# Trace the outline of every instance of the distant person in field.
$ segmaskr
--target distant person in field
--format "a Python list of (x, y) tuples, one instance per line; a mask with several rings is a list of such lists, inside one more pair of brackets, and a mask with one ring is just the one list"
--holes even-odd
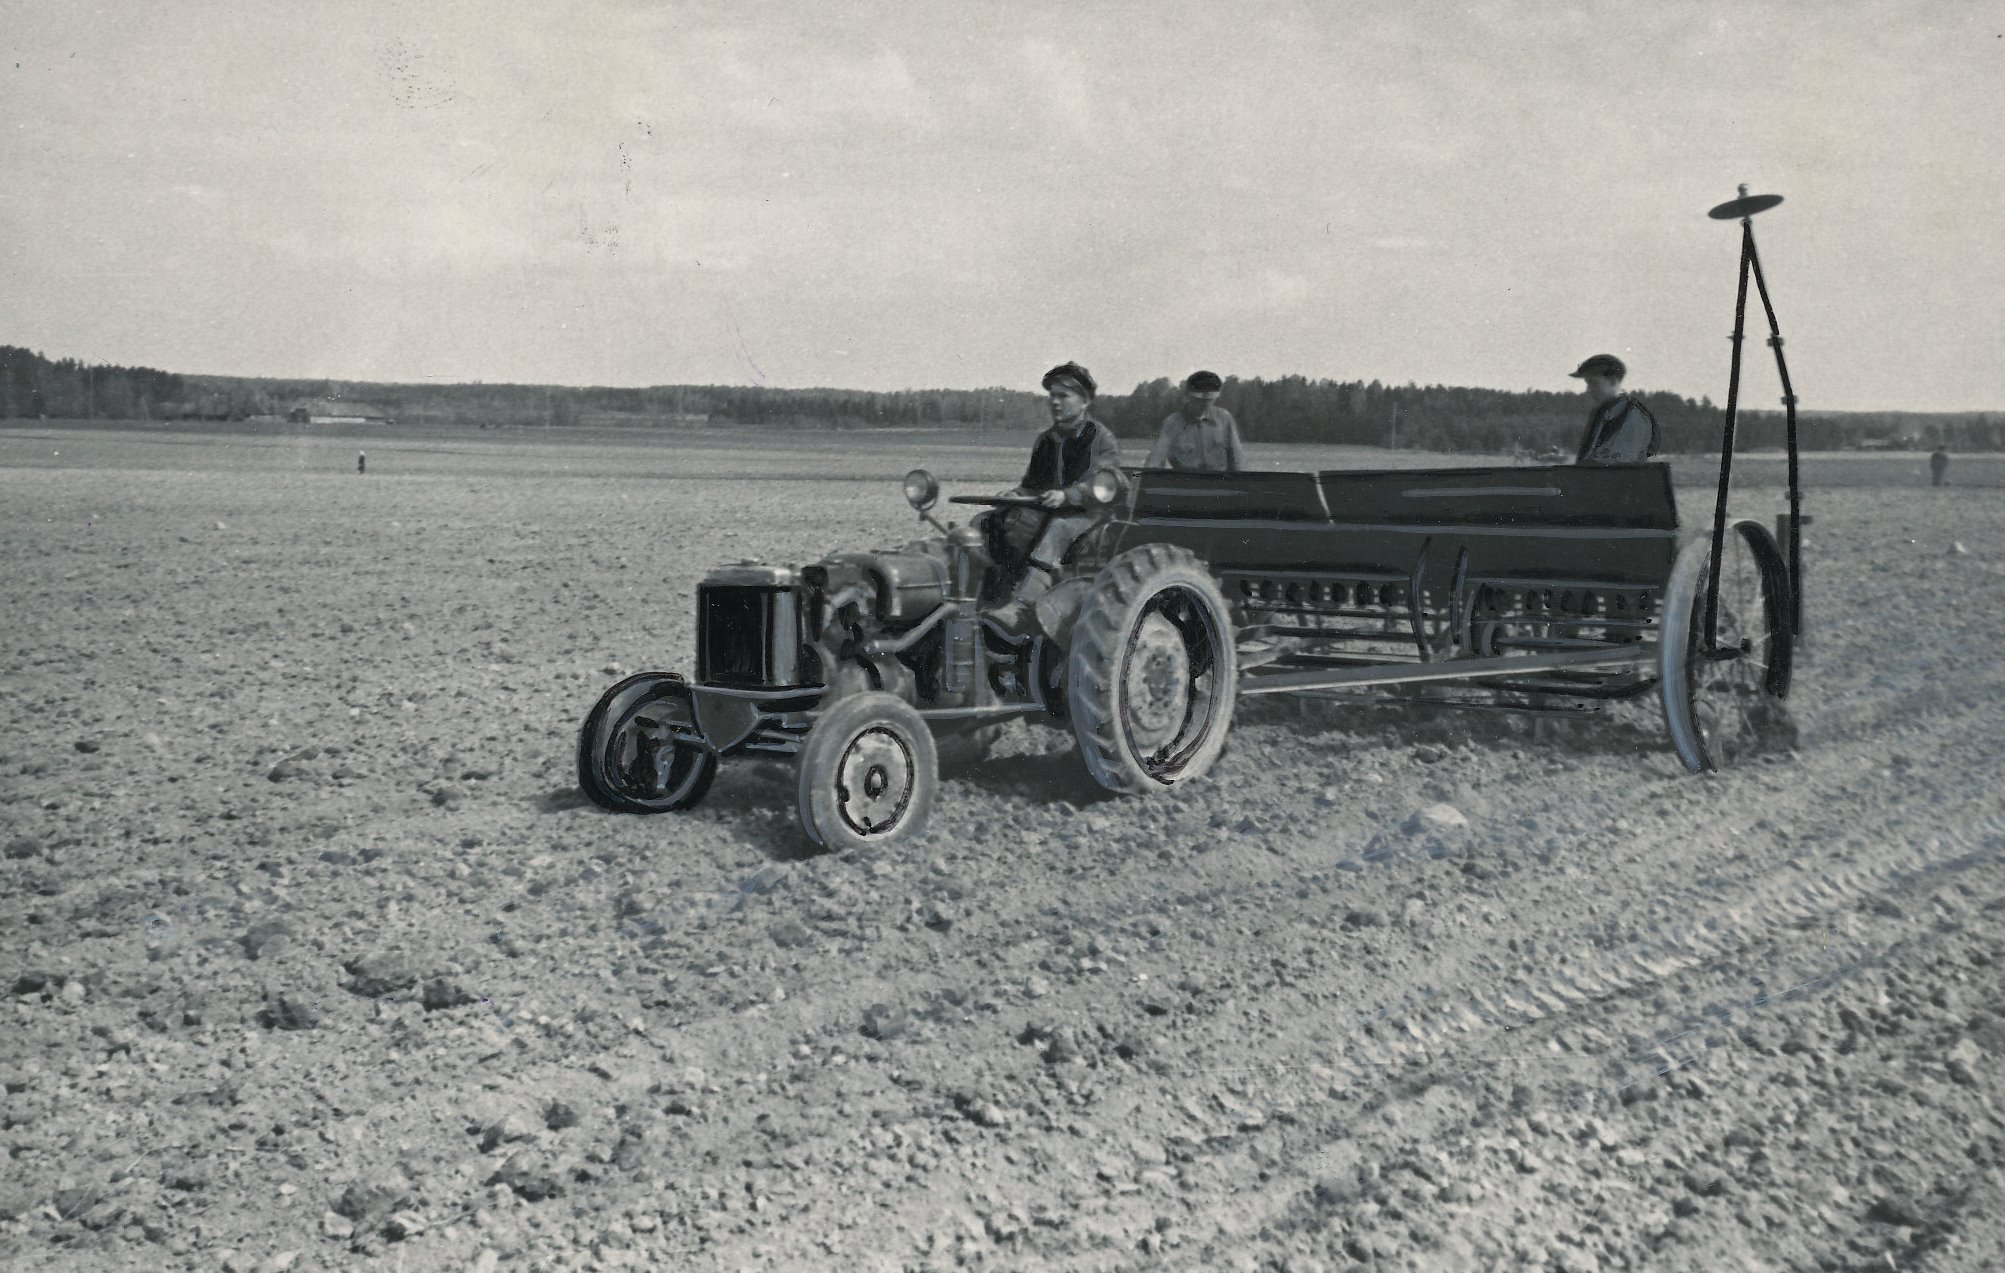
[(1657, 422), (1645, 406), (1622, 388), (1627, 369), (1620, 359), (1610, 354), (1597, 354), (1583, 361), (1570, 376), (1581, 379), (1592, 406), (1589, 420), (1578, 448), (1575, 464), (1597, 466), (1641, 463), (1658, 449)]
[(366, 452), (358, 451), (357, 470), (359, 474), (366, 473)]
[(1233, 472), (1244, 468), (1244, 444), (1235, 418), (1216, 404), (1222, 389), (1222, 381), (1215, 373), (1200, 370), (1184, 381), (1185, 407), (1164, 419), (1159, 436), (1146, 461), (1145, 467), (1218, 472)]
[(1932, 479), (1932, 485), (1939, 487), (1945, 484), (1950, 461), (1950, 457), (1945, 448), (1939, 445), (1930, 456), (1929, 463)]
[(1089, 414), (1098, 386), (1088, 370), (1072, 361), (1048, 370), (1041, 382), (1047, 394), (1051, 425), (1037, 436), (1023, 480), (1005, 496), (1035, 496), (1039, 508), (997, 508), (977, 518), (993, 562), (1006, 573), (1020, 572), (1009, 601), (992, 614), (1009, 631), (1024, 628), (1029, 608), (1056, 580), (1065, 553), (1098, 519), (1085, 509), (1087, 487), (1095, 470), (1119, 464), (1118, 445), (1112, 431)]

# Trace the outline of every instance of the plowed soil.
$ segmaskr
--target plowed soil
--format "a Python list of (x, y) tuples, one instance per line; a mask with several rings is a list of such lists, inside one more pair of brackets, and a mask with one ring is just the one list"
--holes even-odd
[[(945, 778), (928, 833), (894, 852), (814, 856), (796, 826), (788, 766), (730, 761), (699, 809), (655, 818), (604, 813), (575, 791), (575, 730), (602, 689), (631, 671), (690, 667), (694, 583), (714, 563), (792, 560), (915, 538), (896, 478), (923, 463), (963, 494), (1013, 482), (1023, 449), (918, 433), (851, 437), (222, 432), (34, 426), (0, 429), (0, 1081), (0, 1264), (10, 1269), (824, 1269), (1977, 1270), (2005, 1267), (2005, 798), (1997, 778), (2005, 751), (2005, 500), (2005, 467), (1960, 457), (1953, 487), (1930, 489), (1922, 456), (1810, 460), (1807, 637), (1791, 702), (1797, 738), (1716, 777), (1685, 774), (1650, 703), (1576, 723), (1249, 700), (1212, 775), (1155, 800), (1103, 799), (1061, 731), (1015, 724), (986, 765)], [(1441, 463), (1438, 458), (1255, 448), (1262, 468)], [(1781, 505), (1779, 461), (1745, 461), (1735, 509), (1768, 520)], [(1710, 518), (1710, 467), (1678, 464), (1686, 524)]]

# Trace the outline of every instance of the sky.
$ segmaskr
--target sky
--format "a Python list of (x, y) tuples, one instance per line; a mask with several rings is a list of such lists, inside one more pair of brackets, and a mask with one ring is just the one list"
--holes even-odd
[[(1753, 222), (1803, 409), (2005, 410), (2005, 162), (2005, 5), (1879, 0), (1691, 2), (1116, 3), (935, 0), (847, 5), (556, 0), (550, 4), (9, 0), (0, 19), (0, 341), (60, 356), (196, 373), (362, 380), (1034, 389), (1047, 366), (1076, 358), (1110, 390), (1194, 371), (1567, 390), (1588, 353), (1618, 353), (1634, 387), (1725, 399), (1740, 234), (1704, 214), (1743, 184), (1786, 200)], [(1773, 408), (1780, 393), (1757, 305), (1743, 402)]]

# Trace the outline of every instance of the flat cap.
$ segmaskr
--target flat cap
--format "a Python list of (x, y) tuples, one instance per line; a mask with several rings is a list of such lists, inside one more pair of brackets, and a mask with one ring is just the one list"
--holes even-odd
[(1201, 370), (1191, 374), (1184, 383), (1184, 387), (1187, 391), (1201, 393), (1214, 393), (1222, 390), (1222, 380), (1217, 374), (1207, 370)]
[(1584, 360), (1570, 376), (1578, 378), (1591, 374), (1609, 376), (1619, 379), (1626, 376), (1626, 366), (1620, 359), (1611, 354), (1596, 354)]
[(1056, 384), (1062, 384), (1077, 390), (1090, 400), (1097, 395), (1097, 384), (1087, 369), (1075, 362), (1068, 361), (1047, 371), (1040, 384), (1048, 390)]

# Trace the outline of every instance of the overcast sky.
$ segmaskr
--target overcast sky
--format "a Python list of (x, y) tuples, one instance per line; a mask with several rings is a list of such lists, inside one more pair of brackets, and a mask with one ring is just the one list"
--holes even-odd
[[(1206, 366), (1222, 373), (1566, 389), (1580, 357), (1609, 350), (1630, 362), (1632, 386), (1725, 398), (1739, 227), (1704, 217), (1742, 181), (1788, 200), (1754, 222), (1805, 408), (2004, 409), (2005, 5), (1919, 2), (1191, 4), (815, 3), (83, 3), (7, 0), (0, 100), (0, 340), (60, 356), (223, 374), (615, 384), (758, 383), (786, 386), (1034, 386), (1049, 364), (1078, 358), (1112, 390)], [(1748, 402), (1776, 406), (1775, 373), (1759, 340)]]

